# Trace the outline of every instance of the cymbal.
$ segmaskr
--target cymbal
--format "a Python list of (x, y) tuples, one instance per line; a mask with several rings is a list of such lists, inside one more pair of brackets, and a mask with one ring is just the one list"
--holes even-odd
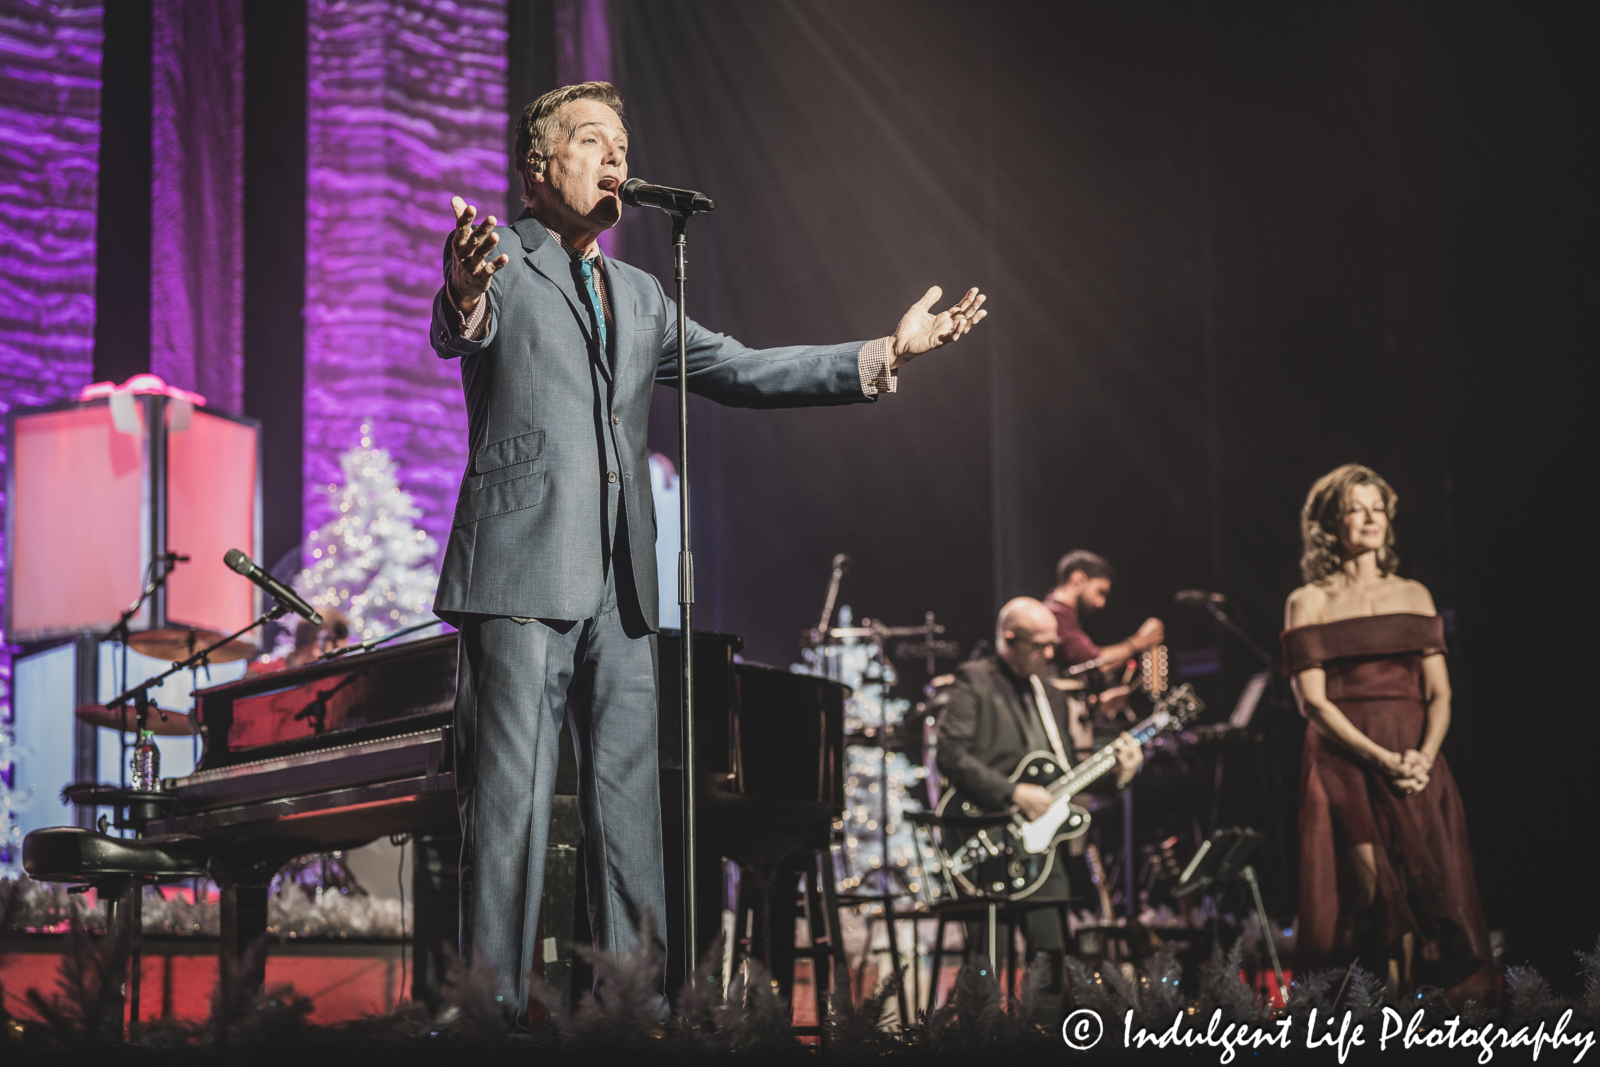
[(831, 627), (825, 631), (824, 636), (837, 640), (856, 638), (874, 639), (879, 640), (886, 637), (902, 637), (921, 636), (928, 638), (945, 632), (946, 626), (935, 621), (932, 613), (928, 613), (923, 624), (915, 626), (886, 626), (881, 620), (863, 619), (860, 626), (846, 627)]
[(883, 747), (903, 753), (920, 751), (923, 744), (922, 728), (919, 724), (897, 723), (886, 727), (867, 727), (857, 731), (847, 731), (845, 741), (846, 745), (866, 747)]
[[(132, 731), (137, 729), (137, 711), (132, 705), (119, 709), (109, 709), (100, 704), (85, 704), (76, 708), (74, 714), (80, 720), (99, 727)], [(162, 709), (151, 703), (147, 716), (146, 728), (156, 735), (167, 736), (191, 736), (196, 732), (191, 715), (170, 709)]]
[[(133, 633), (128, 640), (129, 646), (142, 654), (169, 662), (182, 661), (198, 650), (220, 639), (223, 635), (207, 630), (184, 627), (171, 627)], [(235, 640), (213, 651), (208, 658), (211, 663), (224, 663), (250, 658), (255, 654), (255, 648), (242, 640)]]
[(954, 641), (928, 639), (920, 642), (899, 641), (892, 654), (895, 659), (959, 659), (962, 654), (961, 646)]

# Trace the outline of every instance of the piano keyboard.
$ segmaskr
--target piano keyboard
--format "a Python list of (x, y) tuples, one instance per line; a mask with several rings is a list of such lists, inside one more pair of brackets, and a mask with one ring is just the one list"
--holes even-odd
[(383, 781), (436, 776), (442, 766), (448, 766), (449, 729), (434, 728), (381, 739), (337, 746), (294, 755), (233, 764), (164, 781), (164, 787), (178, 796), (180, 811), (193, 811), (352, 787)]

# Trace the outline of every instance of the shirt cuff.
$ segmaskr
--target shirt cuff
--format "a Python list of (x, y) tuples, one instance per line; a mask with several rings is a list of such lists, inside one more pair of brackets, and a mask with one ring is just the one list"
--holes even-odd
[(881, 393), (897, 393), (898, 373), (890, 369), (892, 358), (891, 345), (892, 337), (883, 337), (865, 343), (859, 351), (858, 361), (861, 389), (865, 396), (874, 397)]
[(486, 295), (480, 297), (471, 315), (466, 317), (453, 303), (459, 323), (459, 336), (467, 340), (475, 341), (480, 340), (485, 336), (488, 319), (488, 300)]

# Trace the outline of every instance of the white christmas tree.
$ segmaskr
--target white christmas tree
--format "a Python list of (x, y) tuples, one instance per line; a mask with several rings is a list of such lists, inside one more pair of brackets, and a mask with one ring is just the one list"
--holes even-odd
[(412, 524), (421, 513), (398, 483), (397, 468), (387, 451), (373, 446), (369, 425), (362, 425), (360, 445), (339, 457), (345, 480), (344, 487), (331, 484), (326, 488), (337, 517), (306, 538), (308, 562), (293, 585), (314, 607), (340, 609), (350, 617), (352, 642), (377, 637), (414, 623), (430, 619), (439, 575), (432, 562), (438, 551), (438, 541)]

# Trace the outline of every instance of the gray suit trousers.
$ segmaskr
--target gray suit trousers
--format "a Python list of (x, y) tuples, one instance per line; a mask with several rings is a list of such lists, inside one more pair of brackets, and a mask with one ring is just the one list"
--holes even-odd
[[(529, 975), (537, 955), (536, 933), (563, 715), (569, 720), (576, 750), (590, 920), (597, 948), (616, 953), (636, 950), (641, 919), (649, 911), (659, 928), (665, 908), (658, 760), (654, 636), (639, 624), (624, 626), (616, 592), (616, 568), (611, 568), (599, 614), (585, 621), (519, 621), (501, 616), (465, 615), (461, 620), (458, 688), (455, 710), (458, 801), (463, 834), (461, 865), (461, 950), (466, 959), (492, 966), (508, 1016), (526, 1011)], [(664, 959), (666, 948), (657, 934), (655, 950)]]

